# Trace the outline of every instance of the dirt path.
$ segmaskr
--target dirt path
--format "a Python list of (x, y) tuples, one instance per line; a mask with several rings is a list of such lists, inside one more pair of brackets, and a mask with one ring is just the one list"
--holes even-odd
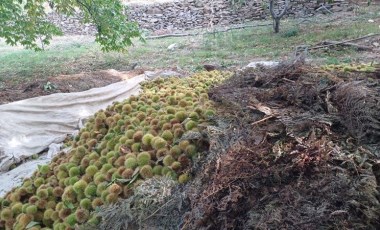
[(54, 77), (50, 77), (47, 79), (36, 79), (30, 82), (15, 84), (5, 82), (3, 88), (0, 92), (0, 104), (10, 103), (11, 102), (39, 96), (47, 95), (55, 93), (67, 93), (84, 91), (93, 88), (101, 87), (136, 76), (143, 73), (143, 70), (136, 70), (121, 72), (114, 70), (101, 70), (99, 71), (88, 72), (70, 75), (61, 75)]

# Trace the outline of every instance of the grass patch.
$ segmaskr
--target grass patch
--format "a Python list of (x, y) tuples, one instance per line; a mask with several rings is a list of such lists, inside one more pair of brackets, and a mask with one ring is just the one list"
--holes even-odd
[[(68, 74), (103, 69), (110, 69), (127, 70), (134, 62), (143, 67), (154, 68), (164, 68), (177, 67), (184, 70), (193, 71), (199, 70), (204, 63), (216, 63), (224, 66), (243, 65), (254, 59), (277, 59), (292, 55), (295, 48), (300, 45), (313, 45), (325, 40), (341, 40), (359, 37), (367, 34), (380, 32), (379, 25), (375, 23), (369, 23), (367, 19), (373, 15), (373, 11), (365, 8), (355, 17), (346, 18), (337, 20), (325, 15), (323, 21), (319, 18), (312, 18), (305, 22), (295, 19), (282, 20), (281, 33), (273, 34), (271, 26), (250, 28), (235, 30), (224, 33), (220, 33), (178, 38), (169, 38), (154, 40), (149, 40), (145, 43), (137, 42), (126, 54), (112, 53), (102, 53), (99, 46), (87, 38), (70, 38), (54, 43), (43, 52), (37, 52), (10, 47), (0, 41), (0, 81), (8, 81), (17, 82), (35, 78), (42, 78), (62, 74)], [(343, 55), (355, 55), (355, 50), (345, 49), (340, 51), (330, 50), (316, 53), (311, 57), (324, 59), (329, 63), (334, 63), (339, 61)], [(179, 47), (174, 50), (168, 50), (167, 47), (175, 42)]]
[(30, 78), (42, 78), (62, 74), (71, 74), (90, 70), (116, 68), (120, 69), (128, 65), (128, 61), (122, 58), (122, 55), (114, 53), (102, 53), (95, 43), (85, 43), (73, 42), (73, 43), (53, 45), (46, 50), (41, 52), (36, 52), (28, 50), (19, 49), (0, 53), (0, 78), (10, 80), (16, 82), (20, 80), (24, 80)]

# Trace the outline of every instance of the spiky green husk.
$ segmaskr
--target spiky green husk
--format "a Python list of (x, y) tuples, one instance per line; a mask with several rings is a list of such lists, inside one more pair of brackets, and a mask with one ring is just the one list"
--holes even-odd
[(214, 116), (215, 115), (215, 111), (210, 109), (209, 109), (204, 112), (204, 116), (209, 117), (210, 116)]
[(176, 171), (176, 172), (180, 170), (182, 166), (180, 162), (176, 161), (175, 161), (171, 164), (171, 168), (175, 171)]
[(11, 202), (16, 202), (20, 201), (21, 197), (20, 193), (16, 191), (14, 193), (10, 194), (9, 198)]
[(46, 208), (47, 202), (46, 200), (41, 199), (36, 202), (36, 207), (37, 205), (38, 209), (42, 209)]
[(136, 157), (131, 157), (125, 160), (125, 167), (128, 169), (135, 169), (138, 165), (138, 163)]
[(171, 155), (167, 155), (163, 160), (163, 164), (166, 166), (171, 166), (171, 165), (175, 160)]
[(26, 214), (33, 214), (37, 213), (38, 210), (36, 205), (31, 205), (27, 207), (26, 210)]
[(92, 197), (96, 196), (97, 186), (94, 184), (90, 184), (85, 188), (84, 193), (86, 197)]
[(74, 177), (67, 178), (68, 180), (68, 185), (73, 185), (77, 182), (79, 181), (79, 177), (78, 176), (74, 176)]
[(197, 127), (197, 123), (195, 121), (189, 120), (191, 121), (188, 121), (185, 125), (186, 130), (189, 131)]
[(126, 169), (122, 172), (121, 177), (125, 179), (131, 179), (133, 175), (134, 171), (133, 169), (129, 168)]
[(108, 188), (108, 192), (111, 193), (113, 193), (118, 195), (121, 194), (122, 190), (121, 186), (120, 186), (117, 184), (113, 184)]
[(38, 189), (36, 194), (40, 199), (44, 199), (48, 197), (49, 195), (49, 193), (47, 189)]
[(183, 122), (187, 117), (187, 115), (185, 111), (180, 111), (176, 113), (175, 116), (180, 122)]
[(50, 208), (45, 210), (43, 218), (46, 219), (51, 219), (51, 216), (54, 211), (54, 210)]
[(61, 208), (63, 209), (59, 210), (58, 215), (61, 220), (67, 219), (65, 218), (67, 217), (71, 214), (71, 210), (70, 209), (65, 207), (66, 208)]
[(103, 200), (100, 198), (96, 198), (92, 201), (92, 205), (91, 203), (93, 209), (95, 209), (100, 206), (104, 204)]
[(141, 141), (143, 136), (143, 132), (142, 131), (138, 131), (134, 133), (132, 137), (135, 142), (140, 142)]
[(16, 202), (18, 203), (14, 203), (11, 208), (12, 211), (14, 215), (17, 215), (21, 213), (22, 211), (22, 206), (23, 206), (21, 202)]
[(65, 223), (66, 223), (70, 226), (74, 226), (77, 222), (77, 220), (74, 212), (73, 214), (71, 214), (65, 218)]
[(142, 143), (147, 146), (150, 146), (153, 138), (155, 137), (151, 134), (149, 133), (147, 134), (145, 134), (142, 139)]
[(98, 168), (94, 165), (90, 165), (86, 168), (85, 173), (90, 176), (94, 176), (96, 173), (97, 171), (98, 173)]
[(1, 220), (7, 221), (8, 220), (12, 218), (13, 216), (13, 211), (9, 208), (6, 208), (2, 209), (2, 210), (0, 214)]
[(89, 198), (85, 198), (81, 200), (80, 203), (80, 207), (84, 209), (90, 210), (91, 208), (91, 200)]
[(15, 229), (25, 229), (28, 224), (33, 220), (33, 215), (21, 213), (18, 217), (18, 221), (16, 225), (15, 224)]
[(34, 204), (40, 199), (36, 196), (34, 195), (30, 197), (28, 201), (29, 201), (30, 204)]
[(177, 145), (173, 146), (172, 147), (170, 150), (170, 154), (171, 154), (173, 158), (179, 158), (177, 157), (181, 154), (181, 150), (179, 146)]
[(106, 173), (107, 172), (114, 167), (113, 166), (113, 165), (109, 163), (106, 163), (102, 166), (101, 171), (102, 173)]
[(184, 140), (179, 143), (179, 148), (183, 151), (185, 151), (188, 146), (189, 146), (190, 142), (188, 140)]
[(139, 166), (142, 166), (150, 164), (151, 159), (151, 155), (147, 152), (142, 152), (138, 154), (137, 158), (137, 162)]
[(43, 165), (39, 168), (39, 172), (44, 175), (48, 174), (50, 170), (50, 167), (47, 165)]
[(141, 144), (139, 143), (136, 143), (132, 144), (131, 148), (133, 152), (139, 153), (137, 152), (139, 152), (141, 148)]
[(161, 137), (155, 137), (154, 139), (153, 137), (152, 143), (152, 147), (156, 150), (163, 148), (167, 145), (167, 144), (166, 140)]
[(184, 183), (188, 182), (189, 178), (189, 176), (186, 172), (185, 174), (180, 175), (178, 179), (178, 181), (180, 184), (184, 184)]
[(199, 118), (199, 116), (197, 112), (192, 112), (189, 114), (189, 118), (190, 118), (195, 121), (197, 121)]
[(45, 182), (44, 178), (38, 177), (40, 178), (36, 178), (34, 181), (34, 186), (37, 188), (41, 186), (41, 185), (45, 183)]
[(73, 186), (73, 190), (74, 188), (75, 193), (79, 194), (83, 194), (88, 184), (87, 182), (83, 180), (81, 180), (77, 181)]
[(97, 186), (98, 185), (103, 182), (107, 180), (106, 179), (105, 175), (101, 174), (95, 174), (94, 177), (94, 182)]
[(80, 223), (84, 223), (89, 219), (90, 215), (89, 211), (85, 209), (77, 209), (75, 213), (75, 217), (77, 222)]
[(190, 156), (194, 156), (197, 152), (197, 149), (195, 145), (191, 144), (187, 146), (185, 150), (186, 154)]
[(118, 199), (118, 194), (112, 193), (110, 193), (106, 196), (105, 200), (107, 204), (109, 204), (116, 203)]
[(167, 155), (169, 151), (168, 150), (167, 148), (163, 148), (158, 150), (157, 149), (155, 156), (157, 159), (161, 159)]
[(90, 219), (89, 219), (88, 223), (93, 226), (97, 226), (100, 222), (100, 217), (99, 217), (95, 215)]
[(143, 179), (147, 179), (153, 177), (153, 170), (151, 166), (149, 165), (143, 165), (145, 166), (141, 167), (140, 171), (139, 171), (141, 176)]
[(167, 141), (171, 141), (173, 138), (174, 137), (171, 131), (169, 130), (165, 130), (161, 135), (162, 138)]
[(162, 174), (162, 170), (163, 166), (159, 165), (157, 165), (153, 167), (152, 171), (154, 175), (161, 176)]

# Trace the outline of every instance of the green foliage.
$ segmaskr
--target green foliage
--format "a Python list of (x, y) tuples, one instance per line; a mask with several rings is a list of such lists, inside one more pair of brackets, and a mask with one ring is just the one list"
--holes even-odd
[(93, 0), (88, 3), (88, 1), (81, 0), (77, 0), (80, 6), (85, 9), (85, 19), (87, 22), (91, 22), (95, 23), (98, 32), (96, 35), (96, 42), (102, 45), (102, 51), (125, 51), (125, 47), (132, 45), (132, 41), (131, 38), (136, 37), (140, 37), (142, 40), (137, 22), (128, 22), (124, 14), (126, 11), (126, 7), (121, 4), (119, 0)]
[(24, 2), (20, 0), (19, 1), (9, 0), (2, 0), (0, 3), (0, 37), (5, 38), (6, 43), (12, 45), (20, 44), (30, 49), (40, 50), (42, 48), (36, 44), (39, 39), (42, 45), (48, 45), (53, 35), (60, 35), (61, 33), (57, 27), (48, 22), (44, 21), (45, 12), (41, 1), (35, 0)]
[(52, 84), (49, 80), (44, 86), (44, 91), (49, 91), (57, 89), (57, 87), (53, 82)]
[(137, 23), (133, 22), (128, 22), (124, 12), (126, 12), (125, 6), (121, 4), (119, 0), (53, 0), (49, 1), (45, 0), (30, 0), (26, 1), (20, 0), (2, 0), (0, 3), (0, 37), (5, 38), (6, 43), (12, 45), (16, 45), (20, 44), (25, 47), (37, 51), (43, 50), (44, 46), (49, 45), (53, 36), (58, 35), (62, 35), (62, 31), (56, 26), (45, 19), (46, 15), (45, 4), (49, 3), (57, 13), (64, 14), (70, 16), (74, 14), (77, 8), (84, 13), (84, 22), (89, 23), (94, 23), (97, 29), (96, 40), (101, 46), (102, 51), (126, 51), (126, 47), (132, 45), (132, 38), (137, 37), (141, 38), (140, 32)]
[(285, 38), (293, 37), (298, 36), (299, 32), (299, 29), (297, 28), (292, 28), (290, 29), (289, 29), (285, 31), (284, 32), (281, 36)]

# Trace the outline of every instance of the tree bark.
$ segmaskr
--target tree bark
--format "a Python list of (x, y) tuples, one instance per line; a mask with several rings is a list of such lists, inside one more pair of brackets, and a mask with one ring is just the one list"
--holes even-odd
[(280, 18), (275, 18), (274, 21), (273, 28), (274, 26), (274, 31), (275, 33), (279, 33), (280, 22)]
[(283, 17), (287, 10), (289, 5), (289, 0), (285, 0), (285, 5), (283, 9), (277, 13), (275, 12), (274, 5), (274, 1), (276, 0), (270, 0), (269, 8), (272, 18), (273, 18), (273, 22), (274, 32), (277, 33), (279, 32), (280, 21), (282, 17)]

